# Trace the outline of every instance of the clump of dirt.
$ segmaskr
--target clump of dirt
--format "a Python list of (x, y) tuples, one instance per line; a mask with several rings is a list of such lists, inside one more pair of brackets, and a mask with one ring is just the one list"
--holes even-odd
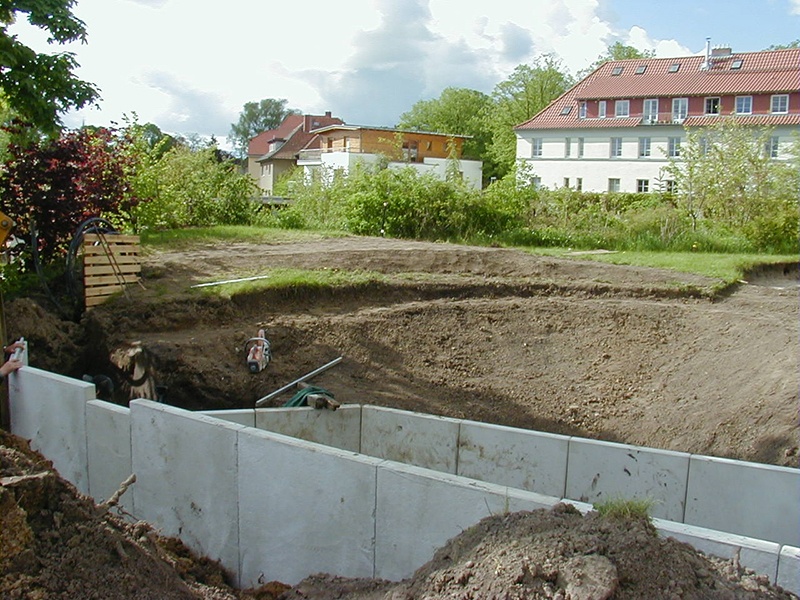
[(553, 508), (488, 517), (450, 541), (409, 579), (399, 583), (340, 578), (318, 575), (307, 578), (282, 598), (303, 598), (309, 600), (413, 600), (418, 599), (551, 600), (652, 600), (657, 598), (693, 600), (791, 599), (795, 595), (770, 585), (766, 577), (756, 575), (730, 561), (711, 560), (684, 543), (660, 537), (647, 519), (600, 516), (596, 511), (583, 516), (572, 505), (560, 504)]
[(243, 600), (247, 599), (270, 600), (288, 587), (273, 585), (269, 594), (265, 590), (235, 591), (227, 584), (228, 576), (218, 563), (196, 556), (178, 540), (160, 536), (148, 523), (127, 521), (83, 496), (54, 470), (52, 463), (30, 448), (26, 441), (0, 430), (0, 597), (7, 600), (84, 600), (92, 598), (107, 600), (151, 599), (168, 600)]

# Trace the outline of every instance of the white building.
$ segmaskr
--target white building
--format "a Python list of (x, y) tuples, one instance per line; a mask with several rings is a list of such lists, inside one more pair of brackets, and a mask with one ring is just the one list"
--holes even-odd
[(705, 56), (657, 59), (629, 59), (605, 63), (531, 119), (515, 128), (517, 139), (517, 160), (530, 168), (538, 184), (550, 188), (566, 186), (585, 191), (647, 192), (672, 189), (672, 182), (665, 178), (664, 168), (671, 157), (679, 159), (681, 143), (685, 142), (688, 128), (709, 126), (723, 115), (730, 115), (743, 124), (769, 128), (773, 131), (766, 150), (774, 158), (784, 158), (791, 140), (800, 130), (800, 49), (793, 49), (733, 54), (729, 48), (708, 48)]

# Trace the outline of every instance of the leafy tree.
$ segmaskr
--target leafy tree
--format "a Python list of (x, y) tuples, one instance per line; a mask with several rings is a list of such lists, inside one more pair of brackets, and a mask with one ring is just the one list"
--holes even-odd
[(8, 148), (9, 157), (4, 164), (0, 181), (0, 195), (3, 211), (16, 221), (16, 235), (27, 237), (33, 231), (38, 232), (39, 250), (42, 262), (47, 263), (60, 256), (80, 223), (90, 217), (104, 216), (118, 222), (127, 215), (135, 202), (128, 181), (131, 165), (126, 148), (130, 140), (113, 130), (104, 128), (84, 128), (80, 130), (66, 132), (56, 139), (43, 139), (24, 146), (12, 142)]
[(785, 44), (771, 45), (766, 49), (771, 51), (773, 50), (790, 49), (800, 48), (800, 38)]
[(131, 129), (133, 144), (131, 153), (136, 167), (132, 182), (134, 193), (141, 199), (132, 212), (132, 222), (135, 230), (158, 229), (225, 224), (252, 224), (256, 218), (258, 205), (251, 200), (255, 194), (255, 184), (247, 174), (242, 174), (232, 161), (221, 160), (219, 150), (214, 146), (195, 149), (183, 144), (176, 144), (166, 148), (172, 141), (167, 135), (154, 145), (150, 145), (149, 128), (135, 125)]
[(249, 140), (260, 133), (278, 127), (288, 115), (301, 113), (297, 109), (286, 109), (287, 100), (267, 98), (257, 102), (248, 102), (244, 106), (237, 123), (232, 124), (229, 136), (238, 158), (246, 158)]
[(74, 41), (86, 42), (86, 25), (70, 12), (76, 0), (5, 0), (0, 5), (0, 87), (11, 110), (21, 118), (46, 133), (53, 133), (59, 129), (61, 124), (59, 115), (71, 108), (80, 108), (95, 101), (99, 93), (93, 85), (76, 77), (72, 72), (79, 66), (72, 53), (45, 54), (36, 52), (20, 42), (16, 37), (7, 33), (7, 26), (14, 22), (19, 14), (25, 14), (29, 23), (50, 33), (49, 43), (63, 44)]
[(411, 109), (401, 115), (398, 129), (417, 130), (471, 136), (464, 143), (463, 158), (484, 160), (484, 175), (494, 175), (492, 164), (486, 164), (486, 149), (491, 142), (492, 133), (488, 126), (487, 118), (492, 106), (491, 97), (476, 90), (449, 87), (443, 90), (439, 98), (419, 101), (413, 105)]
[(518, 65), (509, 78), (496, 86), (492, 94), (493, 107), (489, 116), (489, 125), (493, 134), (488, 154), (498, 167), (499, 174), (504, 175), (510, 171), (516, 159), (516, 137), (513, 128), (526, 121), (545, 108), (548, 104), (566, 91), (573, 83), (572, 78), (564, 68), (560, 60), (552, 55), (546, 55), (535, 60), (531, 65)]
[[(798, 199), (800, 195), (800, 183), (797, 176), (797, 160), (791, 161), (772, 159), (769, 150), (772, 130), (743, 125), (733, 117), (726, 117), (708, 128), (688, 130), (686, 143), (681, 145), (681, 158), (671, 160), (665, 170), (674, 180), (678, 191), (677, 197), (681, 208), (691, 217), (695, 230), (702, 225), (709, 227), (722, 227), (741, 234), (750, 241), (755, 249), (796, 251), (798, 228)], [(798, 142), (794, 141), (796, 151)]]
[(618, 41), (607, 47), (607, 51), (603, 54), (599, 55), (595, 61), (586, 69), (578, 73), (578, 79), (581, 79), (605, 63), (611, 61), (631, 59), (645, 59), (655, 57), (655, 51), (651, 50), (642, 51), (632, 46), (625, 45)]

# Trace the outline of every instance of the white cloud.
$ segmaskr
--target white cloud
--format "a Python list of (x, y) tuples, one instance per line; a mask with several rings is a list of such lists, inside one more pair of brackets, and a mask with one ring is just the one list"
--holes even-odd
[[(448, 86), (476, 89), (488, 93), (517, 66), (553, 52), (572, 74), (586, 68), (615, 41), (654, 51), (661, 57), (689, 53), (677, 39), (659, 39), (641, 26), (618, 26), (627, 0), (432, 0), (304, 0), (301, 11), (295, 3), (231, 0), (219, 5), (193, 0), (79, 0), (74, 13), (88, 24), (88, 45), (69, 45), (81, 66), (78, 75), (101, 88), (101, 109), (84, 110), (66, 117), (67, 124), (118, 122), (123, 114), (136, 112), (141, 122), (152, 121), (169, 132), (225, 136), (246, 102), (269, 98), (286, 98), (289, 107), (316, 114), (329, 110), (352, 124), (391, 125), (418, 100), (436, 97)], [(800, 0), (790, 0), (793, 12), (800, 12)], [(676, 18), (675, 32), (684, 30)]]
[(790, 14), (800, 16), (800, 0), (789, 0), (790, 10)]

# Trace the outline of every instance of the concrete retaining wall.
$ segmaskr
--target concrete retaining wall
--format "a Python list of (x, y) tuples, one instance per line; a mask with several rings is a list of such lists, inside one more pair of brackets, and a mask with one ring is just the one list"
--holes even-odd
[(714, 555), (729, 557), (738, 551), (741, 563), (800, 593), (800, 471), (502, 427), (376, 407), (348, 405), (334, 412), (300, 408), (193, 413), (146, 400), (133, 401), (128, 409), (93, 399), (92, 385), (28, 367), (9, 377), (12, 432), (27, 438), (54, 463), (60, 473), (99, 501), (108, 497), (131, 472), (138, 481), (122, 499), (125, 510), (184, 540), (191, 548), (223, 563), (243, 588), (271, 578), (291, 584), (320, 570), (344, 576), (402, 579), (430, 559), (435, 549), (488, 514), (548, 507), (565, 497), (584, 510), (608, 497), (654, 499), (653, 513), (658, 530)]

